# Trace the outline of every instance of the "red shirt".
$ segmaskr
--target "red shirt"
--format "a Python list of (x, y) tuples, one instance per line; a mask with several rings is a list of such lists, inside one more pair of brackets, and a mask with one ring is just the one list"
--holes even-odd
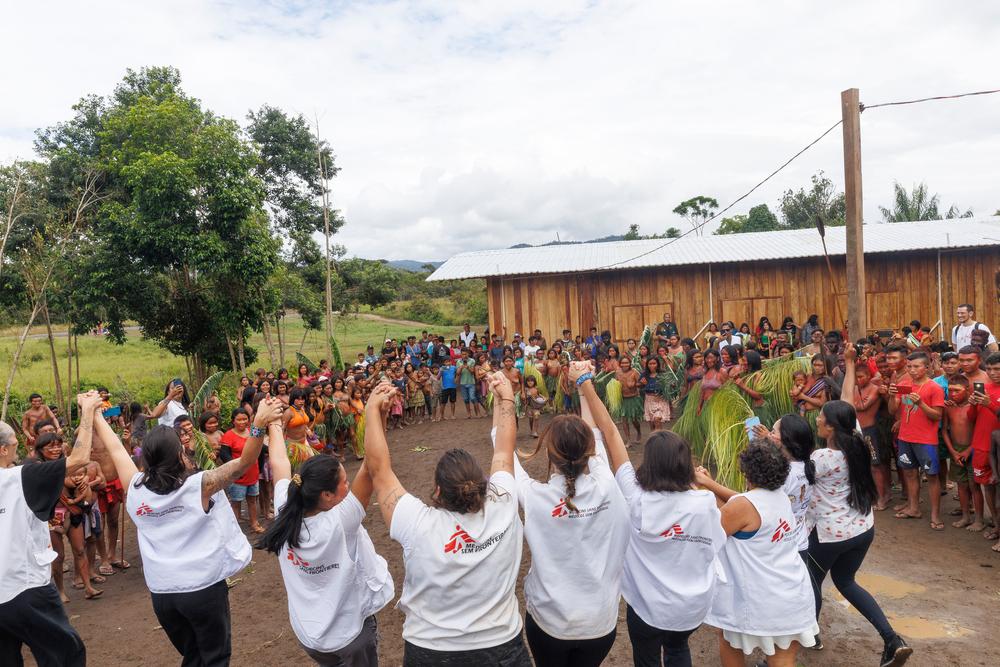
[[(900, 419), (899, 440), (917, 444), (937, 445), (940, 420), (932, 420), (926, 415), (921, 407), (913, 404), (908, 398), (901, 398), (899, 410)], [(943, 390), (934, 380), (928, 379), (918, 387), (914, 387), (914, 391), (919, 394), (922, 402), (931, 408), (943, 408), (945, 399)]]
[[(223, 434), (220, 441), (222, 446), (226, 446), (230, 448), (234, 459), (240, 457), (244, 448), (247, 438), (239, 436), (236, 432), (231, 429)], [(257, 483), (259, 478), (259, 469), (256, 459), (243, 476), (233, 483), (248, 486)]]
[(985, 390), (990, 399), (990, 406), (971, 405), (969, 412), (970, 419), (974, 421), (974, 426), (972, 438), (972, 445), (974, 450), (989, 452), (992, 432), (1000, 428), (1000, 421), (997, 417), (997, 412), (1000, 408), (1000, 385), (985, 382)]

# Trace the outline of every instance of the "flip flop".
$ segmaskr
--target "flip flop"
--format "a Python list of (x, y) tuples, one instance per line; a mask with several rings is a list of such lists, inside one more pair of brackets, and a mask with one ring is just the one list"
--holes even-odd
[(900, 511), (895, 513), (894, 517), (898, 519), (918, 519), (922, 518), (922, 514), (914, 515), (906, 513)]
[(95, 592), (92, 594), (85, 594), (85, 600), (92, 600), (100, 598), (103, 595), (104, 591), (95, 589)]
[(127, 561), (121, 560), (119, 561), (114, 561), (110, 562), (111, 567), (115, 569), (125, 570), (129, 569), (132, 565)]
[(995, 529), (989, 530), (983, 533), (984, 539), (989, 540), (996, 540), (1000, 537), (1000, 533)]
[(106, 583), (106, 578), (98, 574), (99, 575), (92, 575), (90, 578), (91, 583), (95, 583), (100, 584)]
[(85, 587), (83, 583), (84, 582), (78, 582), (74, 581), (72, 585), (72, 588), (77, 590), (81, 590)]
[(958, 516), (962, 516), (962, 510), (959, 508), (955, 508), (949, 512), (949, 516), (957, 517)]
[(943, 531), (945, 528), (944, 524), (939, 522), (935, 522), (931, 521), (930, 524), (931, 529), (937, 531)]
[(98, 569), (98, 574), (105, 576), (113, 576), (115, 573), (114, 564), (102, 564)]
[(992, 550), (992, 551), (1000, 553), (1000, 542), (996, 543), (998, 544), (993, 545)]

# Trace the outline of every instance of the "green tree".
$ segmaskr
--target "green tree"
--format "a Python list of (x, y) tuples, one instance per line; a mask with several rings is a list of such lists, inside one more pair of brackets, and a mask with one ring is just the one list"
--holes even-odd
[(702, 195), (699, 195), (682, 202), (673, 209), (673, 213), (681, 216), (688, 220), (697, 236), (702, 236), (704, 231), (704, 224), (718, 207), (718, 202), (713, 198)]
[(826, 226), (841, 226), (846, 224), (846, 206), (844, 193), (837, 193), (833, 182), (821, 171), (811, 177), (811, 187), (807, 190), (802, 188), (797, 191), (789, 190), (785, 192), (779, 205), (782, 219), (782, 227), (788, 229), (815, 228), (817, 217), (821, 218)]
[(623, 240), (638, 240), (642, 238), (639, 232), (639, 224), (631, 224), (627, 233), (624, 235)]
[(664, 236), (671, 239), (676, 238), (680, 238), (681, 234), (681, 230), (675, 227), (668, 227)]
[(777, 217), (766, 204), (760, 204), (750, 209), (748, 215), (738, 215), (723, 219), (720, 226), (714, 234), (727, 234), (753, 232), (774, 231), (782, 228)]
[[(891, 222), (937, 220), (942, 218), (939, 209), (940, 198), (938, 194), (930, 195), (925, 183), (915, 184), (909, 193), (898, 182), (894, 182), (894, 201), (892, 209), (879, 206), (884, 222)], [(973, 216), (971, 209), (964, 212), (960, 211), (956, 206), (952, 205), (946, 212), (943, 217), (947, 219), (960, 218), (968, 218)]]

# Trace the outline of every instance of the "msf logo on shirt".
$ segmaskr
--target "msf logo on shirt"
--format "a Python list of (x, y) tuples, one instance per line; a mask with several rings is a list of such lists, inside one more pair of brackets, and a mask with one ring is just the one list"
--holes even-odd
[(459, 553), (464, 549), (466, 545), (474, 545), (475, 541), (466, 531), (462, 529), (460, 525), (456, 525), (456, 532), (451, 535), (448, 542), (444, 545), (444, 551), (446, 554), (451, 553)]
[(551, 515), (554, 518), (559, 518), (567, 516), (569, 513), (569, 509), (567, 508), (565, 499), (561, 499), (559, 503), (553, 508)]
[(790, 526), (786, 520), (782, 519), (773, 533), (771, 539), (772, 543), (780, 542), (785, 536), (791, 532)]
[(684, 534), (682, 528), (679, 524), (675, 524), (660, 534), (660, 536), (668, 539), (680, 537)]
[(304, 568), (309, 567), (309, 563), (296, 554), (292, 548), (288, 548), (287, 559), (295, 566)]
[(148, 504), (143, 503), (136, 509), (136, 516), (142, 516), (152, 514), (153, 510)]

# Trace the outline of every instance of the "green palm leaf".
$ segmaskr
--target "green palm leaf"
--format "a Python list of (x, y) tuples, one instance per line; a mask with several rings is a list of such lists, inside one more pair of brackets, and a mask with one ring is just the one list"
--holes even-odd
[(331, 368), (335, 371), (340, 372), (344, 370), (344, 364), (340, 349), (335, 339), (331, 336), (330, 341), (330, 345), (332, 353), (332, 364)]
[(204, 433), (197, 429), (193, 430), (194, 445), (194, 455), (197, 466), (201, 470), (211, 470), (217, 467), (217, 463), (211, 458), (214, 452), (211, 444)]
[(621, 415), (622, 402), (623, 398), (622, 391), (622, 385), (617, 379), (613, 378), (607, 382), (605, 390), (605, 399), (604, 401), (609, 412), (614, 419), (618, 419)]
[(310, 359), (300, 352), (296, 352), (297, 365), (301, 365), (305, 364), (309, 373), (312, 374), (316, 373), (319, 369), (318, 365), (312, 362)]
[(226, 374), (226, 371), (219, 371), (207, 378), (195, 395), (190, 406), (188, 406), (189, 414), (192, 420), (196, 422), (202, 411), (205, 402), (218, 388)]

